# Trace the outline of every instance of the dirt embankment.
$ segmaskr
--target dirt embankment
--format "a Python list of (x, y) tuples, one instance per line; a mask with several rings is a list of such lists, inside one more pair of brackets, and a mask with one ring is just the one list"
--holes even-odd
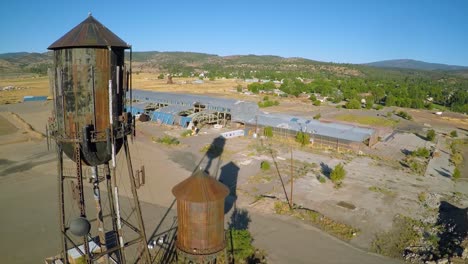
[(5, 131), (2, 130), (2, 133), (0, 133), (1, 141), (0, 145), (3, 145), (15, 143), (27, 141), (31, 141), (42, 140), (45, 136), (45, 135), (33, 129), (32, 126), (25, 121), (18, 115), (12, 112), (0, 112), (0, 122)]

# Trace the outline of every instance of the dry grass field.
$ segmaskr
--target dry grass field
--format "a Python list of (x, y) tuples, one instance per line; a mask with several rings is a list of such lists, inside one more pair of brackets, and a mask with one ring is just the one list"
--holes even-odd
[[(22, 102), (24, 96), (50, 96), (49, 83), (49, 78), (46, 76), (37, 77), (39, 76), (22, 76), (20, 77), (0, 77), (0, 104), (6, 104), (13, 103)], [(15, 87), (10, 90), (3, 90), (4, 88), (10, 86)]]
[(136, 89), (173, 92), (179, 93), (208, 94), (224, 94), (224, 95), (230, 91), (235, 91), (235, 87), (240, 84), (246, 87), (246, 85), (243, 81), (232, 79), (217, 79), (212, 81), (204, 79), (202, 84), (191, 83), (199, 79), (194, 77), (190, 78), (181, 78), (173, 77), (173, 84), (167, 84), (167, 79), (157, 79), (158, 74), (144, 73), (137, 74), (133, 74), (133, 87)]

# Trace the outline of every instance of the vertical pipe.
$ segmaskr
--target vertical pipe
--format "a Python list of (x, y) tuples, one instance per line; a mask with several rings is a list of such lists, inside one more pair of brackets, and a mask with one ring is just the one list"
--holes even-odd
[(59, 220), (60, 228), (61, 248), (63, 256), (63, 263), (68, 264), (69, 263), (68, 258), (68, 250), (67, 241), (65, 235), (66, 230), (65, 223), (66, 222), (65, 215), (64, 193), (64, 189), (63, 166), (63, 153), (61, 145), (57, 141), (57, 155), (58, 163), (57, 161), (58, 179), (58, 186), (59, 200), (58, 198), (59, 204)]
[(132, 93), (132, 48), (130, 45), (130, 50), (129, 67), (129, 75), (128, 79), (129, 83), (128, 88), (130, 92), (130, 107), (132, 110), (132, 100), (133, 102)]
[[(108, 161), (105, 165), (106, 173), (106, 182), (108, 198), (111, 216), (112, 216), (112, 224), (114, 233), (113, 234), (116, 239), (120, 230), (118, 228), (116, 214), (115, 206), (113, 196), (111, 177), (111, 173), (109, 164)], [(122, 246), (119, 245), (120, 241), (121, 240), (117, 239), (117, 243), (120, 247), (120, 256), (119, 260), (123, 260), (119, 263), (123, 263), (126, 261), (123, 261), (124, 251)]]
[[(97, 166), (92, 166), (91, 168), (92, 176), (93, 180), (94, 178), (93, 187), (93, 192), (95, 201), (96, 209), (96, 214), (98, 234), (100, 247), (101, 248), (101, 252), (105, 252), (107, 250), (106, 245), (105, 233), (103, 219), (103, 215), (101, 203), (100, 189), (99, 186), (98, 170)], [(100, 259), (104, 260), (102, 261), (107, 263), (107, 256), (103, 256), (105, 257)]]
[(116, 165), (115, 154), (115, 142), (114, 135), (113, 116), (113, 98), (112, 85), (112, 81), (110, 78), (109, 83), (109, 88), (108, 86), (109, 92), (109, 117), (110, 123), (111, 141), (111, 145), (112, 151), (111, 149), (112, 161), (112, 166), (114, 169)]
[(95, 86), (95, 70), (93, 66), (92, 68), (92, 90), (93, 110), (94, 116), (93, 114), (94, 127), (94, 131), (97, 131), (97, 127), (96, 114), (96, 103)]

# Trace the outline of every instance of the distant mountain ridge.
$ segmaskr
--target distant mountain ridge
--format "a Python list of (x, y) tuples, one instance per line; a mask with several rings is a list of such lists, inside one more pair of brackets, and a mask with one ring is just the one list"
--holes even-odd
[[(181, 73), (185, 76), (206, 71), (219, 75), (226, 73), (225, 77), (228, 78), (230, 73), (246, 76), (254, 72), (261, 71), (267, 76), (282, 75), (277, 78), (285, 78), (288, 72), (294, 75), (329, 74), (338, 78), (349, 77), (362, 77), (383, 78), (419, 75), (437, 79), (447, 75), (468, 79), (468, 67), (447, 65), (410, 60), (395, 60), (383, 61), (365, 64), (357, 64), (324, 62), (298, 57), (283, 57), (271, 55), (236, 55), (222, 56), (214, 54), (191, 52), (169, 51), (145, 51), (137, 52), (133, 51), (133, 66), (134, 72), (173, 73)], [(40, 74), (47, 74), (47, 69), (53, 65), (53, 53), (49, 51), (42, 53), (35, 53), (21, 52), (0, 54), (0, 75), (25, 74), (35, 73)], [(127, 53), (126, 59), (130, 58)]]
[(415, 60), (409, 59), (396, 59), (394, 60), (386, 60), (369, 63), (364, 64), (364, 65), (381, 68), (397, 68), (406, 69), (427, 70), (431, 71), (434, 70), (449, 71), (468, 70), (468, 66), (463, 66), (451, 65), (436, 63), (430, 63), (422, 61)]

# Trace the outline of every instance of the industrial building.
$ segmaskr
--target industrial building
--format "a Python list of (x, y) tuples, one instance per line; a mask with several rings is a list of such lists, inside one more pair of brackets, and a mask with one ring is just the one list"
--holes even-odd
[(256, 103), (244, 101), (195, 95), (137, 90), (133, 90), (132, 99), (133, 103), (129, 110), (132, 114), (141, 113), (145, 113), (149, 115), (152, 121), (170, 125), (179, 125), (186, 128), (190, 123), (197, 124), (220, 124), (225, 125), (231, 121), (241, 123), (260, 111)]
[(270, 114), (259, 114), (245, 121), (245, 128), (246, 134), (252, 134), (256, 132), (262, 135), (264, 127), (272, 127), (273, 135), (294, 138), (300, 132), (309, 134), (311, 143), (315, 146), (323, 148), (332, 148), (338, 150), (353, 150), (357, 151), (366, 146), (371, 146), (375, 144), (378, 139), (374, 129), (339, 123), (305, 119), (288, 115)]
[(260, 111), (256, 103), (245, 101), (196, 95), (134, 90), (132, 97), (133, 103), (129, 111), (133, 114), (144, 113), (149, 115), (152, 121), (170, 125), (178, 125), (186, 128), (194, 124), (218, 124), (225, 125), (235, 123), (244, 128), (245, 135), (262, 134), (264, 127), (271, 127), (275, 136), (295, 137), (298, 132), (310, 134), (311, 142), (315, 146), (340, 150), (360, 150), (363, 146), (373, 146), (378, 140), (374, 129), (345, 124), (306, 119), (288, 115), (276, 114), (267, 114)]

